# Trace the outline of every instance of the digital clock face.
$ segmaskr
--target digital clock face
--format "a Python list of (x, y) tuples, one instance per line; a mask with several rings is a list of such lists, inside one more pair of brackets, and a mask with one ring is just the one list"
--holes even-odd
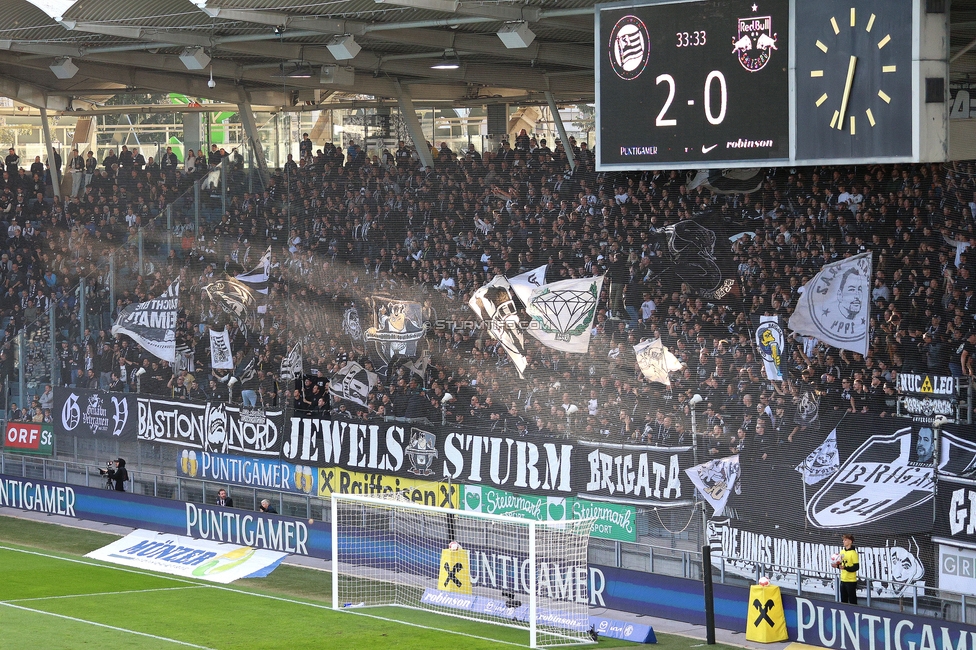
[(597, 86), (598, 164), (601, 169), (675, 168), (763, 160), (789, 160), (789, 0), (718, 0), (710, 2), (684, 2), (623, 7), (605, 6), (598, 7), (597, 49), (599, 78)]

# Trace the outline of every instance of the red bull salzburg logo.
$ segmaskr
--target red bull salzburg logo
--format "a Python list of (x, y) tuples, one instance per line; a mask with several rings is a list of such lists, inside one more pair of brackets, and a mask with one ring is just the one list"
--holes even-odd
[[(772, 32), (772, 21), (770, 16), (738, 18), (737, 36), (732, 39), (732, 53), (736, 55), (744, 69), (750, 72), (756, 72), (763, 69), (770, 59), (773, 50), (777, 50), (778, 35)], [(757, 5), (753, 5), (753, 11), (758, 9)]]

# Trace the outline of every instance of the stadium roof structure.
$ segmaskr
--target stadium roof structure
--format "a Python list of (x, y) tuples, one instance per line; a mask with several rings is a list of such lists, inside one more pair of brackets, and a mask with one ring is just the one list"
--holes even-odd
[[(4, 0), (0, 3), (0, 93), (32, 106), (64, 111), (70, 102), (99, 101), (118, 92), (173, 92), (237, 105), (244, 97), (254, 105), (295, 106), (298, 91), (319, 91), (315, 104), (337, 93), (393, 99), (405, 91), (415, 99), (461, 106), (501, 103), (590, 102), (594, 95), (593, 0), (527, 0), (523, 2), (472, 0)], [(976, 72), (976, 0), (951, 1), (953, 81)]]

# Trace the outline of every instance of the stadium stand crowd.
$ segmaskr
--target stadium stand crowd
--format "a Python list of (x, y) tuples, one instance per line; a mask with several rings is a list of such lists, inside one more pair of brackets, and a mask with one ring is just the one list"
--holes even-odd
[[(258, 359), (258, 403), (316, 417), (418, 417), (495, 429), (668, 445), (690, 443), (690, 396), (704, 396), (697, 423), (712, 457), (743, 450), (751, 440), (791, 440), (799, 427), (796, 406), (804, 393), (817, 393), (822, 411), (892, 414), (897, 371), (973, 376), (976, 366), (976, 267), (974, 221), (974, 164), (767, 169), (761, 188), (751, 194), (720, 194), (688, 187), (686, 175), (676, 172), (598, 173), (587, 145), (570, 140), (578, 166), (572, 172), (560, 143), (553, 149), (523, 133), (489, 153), (434, 148), (435, 166), (423, 169), (408, 145), (369, 158), (358, 145), (313, 147), (303, 142), (301, 160), (289, 160), (258, 193), (235, 181), (228, 209), (194, 232), (192, 217), (179, 210), (174, 226), (172, 250), (165, 250), (160, 214), (228, 153), (201, 153), (181, 169), (124, 151), (88, 165), (77, 195), (63, 202), (43, 196), (41, 175), (8, 166), (0, 188), (0, 213), (7, 236), (0, 262), (0, 309), (7, 320), (0, 356), (7, 379), (14, 377), (12, 340), (18, 330), (56, 308), (61, 383), (208, 400), (240, 399), (228, 391), (227, 373), (210, 370), (207, 326), (231, 326), (201, 298), (204, 284), (253, 268), (269, 245), (273, 254), (267, 311), (247, 336), (234, 329), (233, 346), (238, 359), (252, 350)], [(523, 380), (466, 305), (472, 291), (499, 273), (510, 277), (548, 263), (548, 281), (597, 275), (626, 284), (617, 314), (608, 310), (606, 284), (588, 354), (565, 354), (527, 341), (528, 367)], [(752, 342), (753, 316), (779, 315), (784, 325), (805, 283), (826, 263), (869, 249), (875, 256), (870, 353), (867, 358), (800, 339), (789, 350), (790, 382), (767, 382)], [(349, 359), (371, 366), (362, 344), (343, 331), (343, 315), (355, 305), (366, 328), (371, 294), (420, 301), (432, 325), (426, 337), (433, 358), (426, 380), (401, 367), (371, 393), (368, 408), (329, 402), (327, 381)], [(730, 242), (742, 290), (716, 304), (700, 298), (670, 272), (664, 226), (717, 210), (739, 238)], [(126, 338), (113, 339), (110, 324), (125, 305), (159, 296), (177, 276), (182, 280), (178, 341), (195, 357), (192, 369), (176, 372)], [(635, 364), (634, 344), (658, 336), (686, 365), (668, 387), (647, 382)], [(297, 341), (304, 341), (305, 375), (292, 386), (278, 380), (281, 359)], [(137, 276), (137, 232), (144, 229), (152, 269)], [(107, 305), (107, 256), (115, 252), (118, 303)], [(88, 327), (82, 332), (76, 286), (84, 275)], [(15, 413), (32, 419), (50, 417), (39, 398)]]

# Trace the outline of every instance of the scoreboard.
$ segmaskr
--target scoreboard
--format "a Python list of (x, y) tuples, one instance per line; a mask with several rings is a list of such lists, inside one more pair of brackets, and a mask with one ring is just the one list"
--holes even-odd
[(942, 36), (948, 34), (948, 15), (926, 14), (919, 0), (634, 0), (596, 6), (596, 58), (597, 165), (599, 170), (629, 169), (774, 166), (796, 164), (944, 160), (947, 153), (948, 107), (944, 96), (948, 69)]

